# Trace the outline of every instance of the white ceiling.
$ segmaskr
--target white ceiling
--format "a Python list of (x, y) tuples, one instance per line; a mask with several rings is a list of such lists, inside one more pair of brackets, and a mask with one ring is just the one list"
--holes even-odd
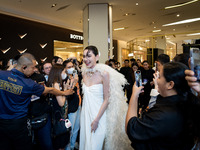
[[(200, 18), (200, 1), (184, 6), (177, 8), (169, 9), (164, 11), (164, 7), (186, 2), (191, 0), (0, 0), (0, 13), (7, 14), (36, 21), (70, 29), (83, 32), (83, 26), (82, 22), (83, 10), (86, 5), (92, 3), (108, 3), (112, 5), (113, 11), (113, 29), (122, 27), (126, 27), (128, 29), (116, 31), (113, 31), (113, 39), (119, 40), (128, 41), (132, 40), (136, 38), (142, 38), (144, 39), (150, 36), (154, 36), (167, 35), (171, 37), (171, 41), (176, 42), (181, 40), (192, 39), (200, 39), (200, 35), (189, 37), (185, 34), (200, 32), (200, 21), (195, 22), (186, 24), (164, 27), (161, 25), (165, 24), (192, 18)], [(158, 33), (151, 33), (155, 26), (157, 29), (161, 29), (162, 31)], [(128, 16), (124, 16), (127, 13), (133, 14)], [(180, 18), (175, 16), (180, 13)], [(54, 4), (58, 4), (54, 7), (50, 7)], [(140, 5), (136, 5), (137, 2)]]

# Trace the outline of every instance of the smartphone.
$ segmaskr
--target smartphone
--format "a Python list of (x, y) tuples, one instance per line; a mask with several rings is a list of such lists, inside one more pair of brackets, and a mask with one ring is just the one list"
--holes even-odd
[(73, 64), (76, 64), (76, 59), (73, 59)]
[(196, 78), (197, 76), (197, 81), (200, 82), (200, 49), (198, 48), (190, 48), (190, 53), (191, 63), (190, 61), (191, 65), (191, 70), (193, 70), (195, 74)]
[(140, 87), (141, 85), (142, 87), (142, 81), (141, 72), (142, 71), (138, 70), (134, 72), (136, 84), (136, 86)]
[(77, 70), (74, 69), (73, 72), (73, 76), (74, 78), (77, 73)]
[(155, 68), (155, 72), (159, 71), (158, 70), (156, 61), (154, 64)]
[(17, 61), (13, 59), (10, 59), (9, 62), (10, 66), (11, 65), (17, 64)]

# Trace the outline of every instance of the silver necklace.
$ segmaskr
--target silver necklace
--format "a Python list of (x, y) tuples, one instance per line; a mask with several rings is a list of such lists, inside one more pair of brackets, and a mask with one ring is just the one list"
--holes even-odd
[(94, 73), (95, 72), (89, 71), (88, 72), (89, 77), (92, 77)]

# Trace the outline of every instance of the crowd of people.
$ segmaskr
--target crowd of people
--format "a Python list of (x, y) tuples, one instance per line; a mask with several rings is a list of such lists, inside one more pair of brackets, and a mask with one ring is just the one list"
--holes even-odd
[[(200, 84), (190, 68), (190, 57), (186, 54), (182, 54), (176, 55), (172, 62), (167, 54), (160, 54), (155, 62), (155, 66), (151, 68), (147, 60), (142, 61), (139, 59), (125, 59), (122, 68), (118, 62), (113, 59), (106, 61), (105, 64), (98, 63), (99, 57), (98, 49), (94, 46), (88, 46), (83, 51), (83, 59), (81, 63), (74, 57), (64, 60), (60, 57), (54, 56), (50, 62), (46, 61), (39, 65), (33, 55), (28, 53), (24, 53), (8, 61), (0, 63), (0, 149), (5, 150), (29, 150), (33, 149), (42, 150), (73, 150), (77, 149), (82, 150), (147, 150), (195, 150), (200, 148), (199, 142), (200, 134), (200, 122), (197, 115), (200, 114)], [(56, 120), (65, 121), (65, 125), (70, 131), (57, 135), (54, 130)], [(135, 74), (136, 70), (140, 72), (142, 81), (142, 86), (137, 86)]]

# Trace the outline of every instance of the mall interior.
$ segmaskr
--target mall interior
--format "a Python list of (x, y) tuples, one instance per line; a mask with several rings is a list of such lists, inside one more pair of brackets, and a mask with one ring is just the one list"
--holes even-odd
[(87, 45), (95, 45), (99, 50), (101, 55), (100, 62), (103, 63), (107, 60), (112, 58), (121, 63), (126, 59), (136, 58), (134, 59), (148, 60), (152, 66), (158, 54), (162, 53), (169, 54), (171, 61), (176, 54), (185, 53), (189, 53), (190, 47), (199, 47), (200, 31), (200, 8), (200, 0), (190, 0), (186, 1), (182, 0), (167, 1), (153, 0), (149, 1), (131, 0), (86, 0), (82, 1), (62, 0), (45, 0), (41, 1), (37, 0), (32, 1), (16, 0), (11, 1), (1, 0), (0, 3), (0, 54), (0, 58), (4, 58), (9, 59), (21, 53), (28, 52), (33, 54), (36, 58), (38, 62), (42, 62), (46, 60), (51, 60), (55, 55), (63, 58), (64, 60), (70, 57), (76, 57), (80, 61), (82, 60), (83, 50)]

